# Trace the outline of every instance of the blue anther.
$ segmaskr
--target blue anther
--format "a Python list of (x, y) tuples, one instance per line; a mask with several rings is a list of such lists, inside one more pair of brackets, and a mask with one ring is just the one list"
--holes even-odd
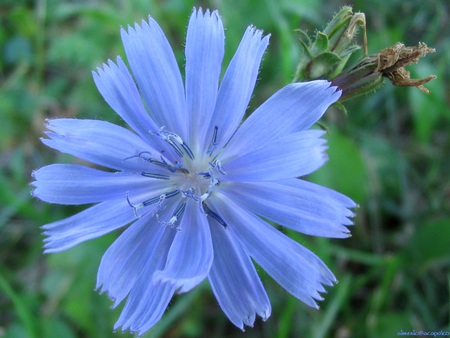
[(205, 214), (213, 218), (214, 219), (225, 228), (227, 228), (227, 223), (216, 213), (209, 208), (206, 203), (202, 203), (203, 209), (204, 207)]

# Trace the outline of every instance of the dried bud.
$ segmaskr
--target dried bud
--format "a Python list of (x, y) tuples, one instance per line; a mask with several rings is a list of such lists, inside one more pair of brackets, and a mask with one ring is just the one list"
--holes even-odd
[(406, 66), (418, 63), (419, 59), (431, 52), (435, 52), (435, 49), (427, 47), (426, 43), (419, 43), (417, 47), (407, 47), (401, 43), (397, 43), (393, 46), (382, 50), (378, 55), (378, 64), (375, 71), (380, 72), (392, 82), (395, 86), (409, 86), (416, 87), (426, 94), (429, 94), (429, 90), (422, 85), (436, 78), (436, 75), (431, 75), (423, 79), (410, 79), (410, 73), (403, 68)]
[(342, 73), (332, 80), (332, 83), (340, 88), (343, 92), (340, 101), (344, 101), (351, 98), (367, 93), (379, 88), (383, 82), (383, 78), (386, 77), (396, 86), (413, 86), (428, 94), (429, 90), (422, 85), (432, 80), (437, 76), (431, 75), (423, 79), (411, 79), (410, 74), (404, 67), (418, 62), (420, 58), (435, 50), (426, 46), (426, 44), (421, 43), (416, 47), (407, 47), (400, 43), (396, 43), (394, 46), (384, 49), (378, 53), (364, 58), (353, 68)]

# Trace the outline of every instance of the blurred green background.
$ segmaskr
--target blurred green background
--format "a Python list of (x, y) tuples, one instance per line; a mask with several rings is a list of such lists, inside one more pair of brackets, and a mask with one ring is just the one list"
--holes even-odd
[(414, 88), (395, 88), (389, 83), (376, 93), (346, 102), (347, 116), (337, 109), (330, 109), (322, 121), (328, 130), (330, 161), (310, 179), (349, 195), (360, 205), (350, 240), (332, 240), (288, 233), (323, 258), (341, 282), (330, 289), (319, 311), (310, 309), (284, 291), (263, 272), (259, 271), (273, 304), (272, 316), (265, 324), (259, 320), (244, 333), (232, 326), (220, 309), (206, 283), (189, 293), (175, 298), (161, 321), (143, 337), (392, 337), (403, 331), (449, 331), (450, 247), (450, 94), (449, 86), (450, 44), (450, 4), (443, 0), (363, 0), (346, 2), (337, 0), (250, 0), (246, 1), (214, 0), (209, 1), (179, 0), (66, 0), (0, 0), (0, 331), (0, 337), (18, 338), (133, 337), (129, 334), (113, 333), (112, 328), (121, 308), (110, 310), (111, 300), (94, 292), (96, 272), (101, 256), (117, 235), (112, 234), (58, 254), (43, 255), (40, 226), (73, 214), (81, 208), (45, 204), (31, 197), (29, 183), (32, 170), (54, 162), (70, 162), (74, 159), (46, 148), (40, 142), (45, 118), (58, 117), (96, 118), (121, 123), (96, 90), (90, 72), (109, 58), (124, 55), (118, 28), (152, 15), (165, 30), (183, 68), (183, 46), (188, 17), (194, 6), (219, 9), (226, 28), (227, 42), (225, 64), (229, 62), (247, 26), (252, 24), (273, 35), (263, 63), (250, 111), (292, 80), (301, 52), (294, 29), (300, 28), (311, 33), (323, 28), (340, 6), (349, 4), (366, 14), (370, 54), (400, 41), (412, 46), (422, 41), (438, 50), (410, 68), (414, 78), (435, 74), (439, 77), (427, 85), (432, 94), (426, 95)]

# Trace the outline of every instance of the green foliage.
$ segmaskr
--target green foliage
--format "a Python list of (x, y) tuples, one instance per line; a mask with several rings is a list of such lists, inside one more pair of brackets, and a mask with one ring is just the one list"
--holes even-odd
[[(363, 14), (359, 13), (353, 13), (352, 8), (348, 6), (344, 6), (340, 10), (332, 19), (328, 24), (323, 31), (317, 31), (312, 42), (306, 31), (299, 29), (298, 32), (300, 45), (302, 49), (302, 56), (299, 61), (294, 81), (304, 81), (318, 79), (326, 79), (331, 80), (340, 73), (353, 53), (359, 50), (360, 46), (354, 42), (358, 30), (362, 30), (365, 38), (365, 18)], [(364, 44), (366, 43), (364, 38)]]
[[(321, 122), (328, 130), (329, 162), (308, 178), (349, 195), (359, 203), (352, 238), (345, 240), (313, 238), (290, 232), (293, 237), (323, 258), (341, 282), (329, 290), (319, 311), (310, 309), (286, 293), (264, 273), (260, 271), (273, 305), (272, 318), (242, 333), (228, 322), (205, 283), (189, 293), (175, 298), (161, 321), (145, 337), (391, 337), (402, 331), (449, 331), (450, 239), (450, 159), (449, 63), (448, 6), (445, 1), (355, 0), (353, 11), (366, 13), (369, 54), (401, 41), (410, 46), (422, 40), (437, 51), (410, 68), (415, 78), (435, 74), (439, 77), (428, 85), (432, 93), (427, 96), (413, 88), (394, 88), (388, 82), (379, 92), (344, 103), (347, 113), (331, 108)], [(40, 143), (45, 118), (60, 117), (96, 118), (121, 123), (95, 89), (90, 71), (108, 59), (124, 54), (118, 29), (152, 15), (163, 27), (173, 45), (180, 67), (184, 66), (183, 44), (188, 18), (193, 6), (219, 8), (227, 30), (226, 64), (230, 60), (246, 27), (252, 24), (272, 34), (250, 110), (294, 78), (297, 64), (306, 52), (295, 30), (309, 32), (300, 36), (310, 54), (318, 57), (314, 72), (328, 72), (320, 60), (335, 57), (322, 52), (334, 42), (317, 33), (313, 42), (304, 39), (313, 32), (320, 31), (339, 9), (339, 2), (331, 0), (309, 1), (289, 0), (207, 1), (155, 0), (23, 1), (2, 1), (0, 6), (0, 337), (132, 337), (130, 333), (113, 333), (112, 328), (121, 308), (110, 310), (111, 300), (94, 292), (97, 268), (102, 254), (118, 235), (112, 234), (78, 246), (63, 253), (43, 255), (39, 226), (71, 215), (82, 209), (45, 204), (31, 197), (29, 184), (31, 171), (49, 163), (74, 160), (43, 147)]]
[(310, 179), (316, 182), (341, 192), (347, 195), (353, 199), (359, 204), (364, 203), (367, 197), (369, 181), (367, 170), (361, 151), (351, 137), (345, 135), (334, 129), (329, 129), (327, 139), (329, 148), (327, 152), (329, 159), (327, 163), (322, 168), (310, 175)]

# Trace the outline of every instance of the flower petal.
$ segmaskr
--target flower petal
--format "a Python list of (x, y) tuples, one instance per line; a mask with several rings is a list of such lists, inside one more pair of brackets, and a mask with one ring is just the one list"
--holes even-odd
[(117, 65), (109, 59), (108, 64), (103, 64), (103, 68), (97, 68), (97, 72), (92, 72), (94, 81), (99, 91), (102, 95), (107, 103), (121, 116), (124, 121), (144, 139), (150, 139), (150, 132), (158, 132), (159, 128), (150, 117), (143, 104), (138, 90), (132, 77), (122, 59), (118, 56), (117, 61)]
[(350, 233), (346, 226), (353, 224), (349, 218), (355, 215), (348, 209), (356, 207), (355, 203), (349, 198), (330, 189), (305, 181), (297, 179), (291, 179), (280, 182), (251, 182), (247, 183), (241, 182), (230, 182), (222, 192), (238, 204), (262, 217), (278, 224), (309, 235), (339, 238), (349, 237)]
[[(120, 276), (117, 272), (111, 271), (115, 268), (112, 266), (106, 267), (104, 279), (108, 276), (108, 268), (112, 273), (111, 277), (120, 278), (125, 279), (119, 284), (115, 285), (111, 290), (119, 297), (116, 301), (115, 305), (128, 293), (126, 301), (121, 314), (114, 327), (115, 330), (120, 327), (123, 331), (128, 330), (142, 334), (156, 324), (162, 316), (175, 291), (175, 287), (168, 284), (162, 284), (157, 286), (151, 283), (152, 276), (155, 270), (163, 268), (176, 230), (173, 229), (153, 220), (149, 220), (149, 222), (144, 222), (140, 225), (145, 228), (146, 224), (152, 229), (142, 229), (128, 234), (133, 236), (127, 239), (122, 243), (129, 248), (136, 244), (139, 248), (133, 249), (133, 253), (121, 253), (119, 245), (115, 249), (117, 250), (110, 258), (117, 257), (126, 256), (125, 261), (119, 262)], [(125, 291), (119, 289), (122, 285), (125, 289)], [(158, 233), (152, 234), (152, 230)], [(126, 285), (129, 281), (132, 285)], [(114, 263), (112, 259), (109, 264)], [(129, 264), (133, 266), (126, 266)]]
[(238, 241), (233, 237), (231, 232), (218, 223), (213, 220), (209, 220), (214, 249), (214, 259), (209, 276), (211, 287), (222, 309), (232, 323), (244, 331), (244, 324), (248, 326), (253, 326), (256, 314), (260, 316), (265, 320), (271, 315), (271, 305), (265, 290), (250, 258), (241, 248)]
[(124, 226), (136, 219), (134, 209), (130, 207), (126, 199), (113, 200), (100, 203), (68, 218), (42, 226), (44, 230), (43, 234), (48, 237), (44, 241), (45, 253), (58, 252), (65, 250), (85, 241), (99, 237)]
[(153, 119), (157, 125), (177, 134), (185, 139), (187, 135), (185, 100), (185, 96), (183, 84), (180, 72), (173, 52), (162, 30), (155, 20), (149, 17), (148, 22), (142, 21), (141, 26), (135, 24), (133, 29), (130, 25), (127, 31), (121, 30), (122, 39), (127, 57), (134, 76), (137, 82), (139, 89)]
[[(262, 57), (269, 43), (270, 34), (262, 38), (262, 30), (257, 30), (253, 27), (248, 27), (233, 58), (230, 63), (222, 81), (220, 86), (216, 105), (210, 126), (207, 130), (211, 134), (215, 126), (218, 126), (217, 144), (219, 149), (223, 147), (233, 134), (240, 123), (248, 106), (256, 81)], [(207, 138), (207, 143), (211, 140)]]
[(208, 126), (212, 116), (216, 100), (222, 61), (224, 52), (224, 30), (221, 20), (217, 11), (210, 13), (208, 9), (204, 15), (201, 9), (197, 11), (194, 9), (189, 22), (186, 40), (186, 97), (189, 120), (190, 140), (189, 139), (190, 146), (198, 151), (201, 149), (195, 149), (199, 141), (203, 143)]
[(175, 292), (175, 287), (169, 284), (165, 284), (158, 286), (154, 286), (145, 278), (147, 273), (143, 272), (142, 277), (137, 284), (139, 287), (133, 288), (130, 293), (120, 316), (114, 326), (114, 331), (121, 327), (122, 331), (130, 330), (132, 333), (136, 333), (140, 336), (156, 324), (160, 320)]
[(305, 130), (312, 126), (323, 114), (330, 105), (339, 99), (341, 92), (336, 90), (336, 87), (330, 87), (330, 82), (323, 80), (290, 84), (283, 88), (273, 95), (254, 112), (250, 116), (236, 132), (221, 156), (224, 163), (226, 159), (231, 159), (245, 154), (253, 150), (264, 147), (273, 142), (294, 132)]
[[(147, 280), (145, 288), (152, 287), (148, 282), (156, 269), (163, 265), (176, 231), (159, 223), (155, 216), (151, 213), (147, 213), (127, 228), (119, 237), (108, 249), (103, 256), (100, 265), (97, 276), (97, 283), (96, 287), (101, 293), (107, 292), (109, 297), (115, 301), (114, 307), (118, 305), (128, 294), (133, 287), (143, 289), (137, 282), (145, 270), (146, 275), (144, 278)], [(140, 293), (145, 294), (144, 289)], [(161, 250), (156, 251), (157, 247)]]
[(209, 272), (213, 258), (213, 251), (210, 231), (208, 222), (205, 215), (199, 209), (198, 203), (191, 199), (187, 199), (186, 206), (180, 225), (180, 229), (176, 234), (168, 255), (166, 266), (161, 271), (156, 271), (153, 277), (153, 282), (157, 285), (161, 283), (168, 283), (172, 285), (176, 288), (178, 293), (188, 292), (206, 278)]
[(232, 232), (234, 238), (238, 238), (249, 255), (286, 290), (309, 306), (317, 308), (316, 300), (323, 300), (319, 293), (325, 291), (322, 285), (333, 285), (337, 280), (320, 258), (258, 217), (246, 211), (230, 199), (220, 193), (212, 197), (216, 209), (228, 225), (228, 229)]
[(152, 152), (153, 148), (135, 134), (128, 130), (114, 124), (103, 121), (97, 120), (59, 119), (47, 120), (47, 128), (52, 131), (46, 132), (49, 139), (42, 139), (43, 143), (52, 148), (90, 162), (109, 168), (120, 170), (146, 171), (143, 169), (148, 168), (148, 162), (139, 156), (139, 154)]
[(33, 173), (35, 180), (32, 184), (36, 187), (32, 194), (45, 202), (61, 204), (78, 204), (95, 203), (110, 200), (124, 198), (129, 194), (136, 194), (151, 191), (156, 194), (160, 194), (167, 190), (168, 184), (166, 180), (155, 179), (143, 176), (139, 173), (121, 172), (112, 173), (74, 164), (53, 164), (41, 168)]
[(320, 137), (325, 133), (320, 130), (309, 130), (291, 134), (263, 147), (236, 158), (227, 163), (222, 162), (223, 169), (226, 171), (227, 175), (223, 177), (223, 181), (242, 181), (247, 182), (270, 181), (297, 177), (306, 175), (316, 170), (324, 164), (327, 158), (325, 154), (325, 140)]

